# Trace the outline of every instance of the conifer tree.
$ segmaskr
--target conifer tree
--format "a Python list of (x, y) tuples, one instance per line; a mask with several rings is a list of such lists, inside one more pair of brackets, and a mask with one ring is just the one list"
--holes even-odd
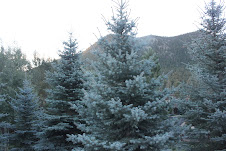
[[(9, 141), (10, 137), (9, 130), (13, 128), (12, 127), (11, 123), (7, 122), (6, 117), (7, 119), (8, 115), (7, 113), (0, 113), (0, 150), (7, 150), (9, 145)], [(6, 103), (5, 97), (4, 95), (0, 95), (0, 106), (4, 103)], [(1, 86), (4, 84), (0, 84), (0, 88), (1, 90)]]
[(144, 55), (142, 57), (145, 59), (149, 59), (151, 56), (153, 60), (156, 65), (155, 69), (152, 69), (153, 76), (152, 74), (151, 77), (156, 77), (160, 76), (161, 71), (159, 70), (161, 69), (160, 66), (159, 60), (157, 55), (152, 48), (149, 48), (149, 49), (145, 51)]
[[(11, 100), (16, 97), (16, 92), (18, 92), (18, 88), (23, 86), (23, 81), (25, 77), (25, 70), (29, 68), (29, 62), (27, 61), (25, 56), (19, 48), (10, 48), (6, 49), (2, 46), (0, 49), (0, 95), (4, 96), (4, 101), (1, 101), (0, 110), (0, 114), (4, 115), (5, 116), (0, 119), (0, 122), (9, 123), (13, 123), (14, 116), (13, 111), (10, 104)], [(8, 128), (4, 127), (6, 133), (10, 131), (9, 126)]]
[(193, 74), (195, 81), (193, 84), (187, 86), (187, 90), (186, 93), (189, 99), (186, 103), (187, 104), (187, 108), (184, 116), (187, 124), (191, 124), (192, 128), (187, 134), (187, 138), (189, 143), (192, 150), (201, 151), (225, 150), (226, 148), (226, 106), (225, 93), (226, 79), (225, 74), (226, 62), (225, 23), (225, 19), (223, 15), (224, 6), (221, 4), (217, 4), (215, 0), (211, 0), (211, 2), (207, 4), (204, 14), (202, 18), (200, 34), (199, 38), (195, 39), (190, 46), (190, 52), (193, 57), (194, 65), (189, 66), (190, 70)]
[(20, 88), (19, 91), (16, 96), (17, 98), (12, 101), (11, 104), (14, 111), (15, 116), (13, 125), (14, 131), (11, 135), (11, 144), (13, 148), (11, 150), (31, 151), (34, 150), (33, 147), (34, 144), (37, 139), (35, 136), (36, 135), (36, 131), (34, 127), (34, 125), (37, 121), (39, 113), (39, 108), (37, 96), (33, 94), (33, 90), (29, 81), (25, 80), (23, 83), (23, 88)]
[(167, 118), (166, 99), (170, 94), (168, 90), (161, 87), (163, 83), (163, 76), (154, 77), (153, 69), (156, 69), (157, 65), (152, 55), (146, 59), (141, 57), (139, 53), (142, 47), (135, 40), (135, 35), (136, 20), (130, 20), (127, 11), (127, 2), (121, 0), (117, 5), (116, 15), (112, 16), (112, 21), (106, 21), (106, 25), (111, 33), (111, 38), (107, 39), (101, 38), (99, 41), (100, 50), (96, 51), (96, 53), (98, 60), (92, 63), (93, 73), (86, 82), (88, 89), (84, 91), (84, 98), (73, 107), (79, 112), (79, 116), (82, 121), (76, 123), (79, 129), (84, 132), (82, 135), (69, 135), (68, 140), (78, 143), (79, 142), (83, 144), (84, 148), (75, 146), (74, 150), (77, 151), (81, 150), (86, 151), (156, 151), (167, 148), (167, 144), (172, 135), (166, 122)]
[(76, 134), (80, 132), (74, 124), (74, 118), (76, 117), (76, 113), (71, 108), (71, 104), (73, 104), (83, 96), (82, 89), (83, 85), (82, 82), (82, 78), (83, 74), (81, 68), (80, 53), (77, 52), (77, 42), (73, 37), (71, 33), (68, 41), (63, 43), (64, 45), (64, 51), (60, 52), (60, 58), (59, 62), (53, 65), (54, 72), (47, 72), (46, 78), (47, 82), (50, 86), (50, 89), (48, 89), (48, 96), (46, 101), (47, 103), (47, 107), (45, 115), (44, 126), (40, 135), (40, 141), (35, 146), (37, 150), (60, 151), (64, 151), (73, 149), (73, 143), (66, 141), (67, 134)]

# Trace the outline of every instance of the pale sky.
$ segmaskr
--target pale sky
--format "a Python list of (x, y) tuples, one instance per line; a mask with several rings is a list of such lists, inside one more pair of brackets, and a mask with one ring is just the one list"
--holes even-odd
[[(94, 35), (95, 33), (99, 38), (99, 30), (103, 36), (108, 34), (106, 27), (102, 19), (102, 15), (109, 20), (112, 15), (112, 11), (111, 7), (115, 4), (110, 0), (0, 0), (0, 45), (8, 46), (9, 45), (15, 45), (21, 48), (30, 60), (31, 59), (35, 50), (42, 56), (56, 59), (59, 48), (62, 50), (62, 42), (68, 39), (68, 32), (72, 31), (79, 44), (79, 50), (83, 51), (98, 40)], [(209, 0), (129, 0), (129, 8), (131, 11), (130, 17), (134, 19), (138, 17), (140, 18), (138, 22), (138, 37), (149, 35), (168, 36), (174, 36), (198, 30), (196, 29), (201, 16), (200, 10), (204, 8), (204, 1), (209, 2)]]

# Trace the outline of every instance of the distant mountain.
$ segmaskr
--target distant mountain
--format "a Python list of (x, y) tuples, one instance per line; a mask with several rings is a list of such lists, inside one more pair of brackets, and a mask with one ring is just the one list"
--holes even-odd
[[(143, 44), (145, 48), (143, 49), (146, 50), (150, 48), (156, 53), (159, 59), (160, 65), (161, 63), (162, 68), (169, 68), (184, 67), (184, 63), (185, 65), (191, 61), (190, 57), (188, 53), (187, 46), (190, 42), (191, 44), (192, 39), (197, 37), (198, 36), (198, 32), (192, 32), (185, 34), (181, 35), (172, 37), (164, 37), (151, 35), (137, 38), (139, 42)], [(92, 52), (99, 49), (97, 42), (91, 46), (83, 52), (82, 57), (83, 59), (87, 58), (89, 59), (93, 59), (93, 55)], [(104, 38), (110, 39), (109, 35)]]
[(171, 37), (164, 37), (149, 35), (150, 36), (140, 37), (139, 40), (144, 43), (145, 43), (146, 47), (151, 49), (156, 52), (157, 56), (159, 57), (159, 61), (161, 65), (162, 68), (167, 69), (165, 68), (170, 69), (180, 67), (184, 67), (184, 64), (186, 64), (190, 62), (191, 61), (190, 57), (188, 53), (187, 46), (185, 45), (189, 45), (190, 42), (191, 44), (192, 39), (197, 37), (198, 36), (198, 32), (191, 32), (193, 33), (189, 33), (177, 36)]
[[(188, 53), (187, 44), (188, 46), (190, 42), (191, 44), (192, 39), (198, 37), (198, 32), (193, 32), (181, 35), (172, 37), (164, 37), (152, 35), (137, 38), (138, 42), (142, 43), (144, 46), (144, 51), (150, 49), (152, 49), (157, 55), (158, 56), (160, 65), (163, 72), (167, 72), (172, 70), (174, 71), (171, 76), (170, 79), (172, 79), (170, 84), (177, 85), (179, 82), (188, 80), (190, 74), (189, 73), (185, 68), (185, 64), (187, 64), (191, 61), (190, 57)], [(97, 52), (99, 47), (97, 42), (96, 42), (86, 50), (83, 52), (82, 57), (84, 59), (95, 59), (92, 53), (95, 49)], [(109, 35), (105, 37), (103, 37), (109, 40), (111, 36)], [(172, 80), (175, 81), (175, 79), (177, 84), (175, 84)], [(141, 55), (145, 52), (141, 51)]]

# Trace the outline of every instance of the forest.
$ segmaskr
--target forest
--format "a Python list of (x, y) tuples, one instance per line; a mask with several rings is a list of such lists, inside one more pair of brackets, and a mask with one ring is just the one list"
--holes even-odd
[(129, 1), (121, 0), (115, 3), (116, 7), (111, 18), (104, 20), (106, 27), (110, 34), (101, 38), (84, 52), (78, 50), (78, 43), (73, 33), (68, 33), (68, 39), (63, 42), (64, 49), (59, 52), (59, 59), (45, 59), (39, 56), (38, 52), (34, 52), (32, 61), (28, 60), (19, 47), (1, 47), (0, 52), (0, 151), (107, 151), (226, 151), (226, 102), (225, 98), (226, 79), (225, 75), (226, 63), (226, 50), (224, 4), (214, 0), (210, 0), (205, 6), (200, 23), (201, 28), (195, 32), (173, 37), (148, 36), (137, 38), (136, 33), (137, 20), (129, 17)]

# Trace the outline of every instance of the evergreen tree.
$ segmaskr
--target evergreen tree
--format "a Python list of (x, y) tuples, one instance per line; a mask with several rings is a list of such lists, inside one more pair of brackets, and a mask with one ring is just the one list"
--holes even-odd
[(12, 122), (13, 120), (13, 111), (10, 106), (9, 103), (13, 97), (14, 98), (15, 98), (18, 88), (23, 86), (23, 81), (25, 77), (25, 70), (30, 66), (24, 55), (25, 54), (22, 54), (21, 50), (17, 48), (10, 48), (6, 49), (3, 47), (1, 47), (0, 54), (0, 85), (1, 83), (0, 95), (4, 95), (5, 96), (5, 100), (0, 107), (0, 113), (6, 114), (5, 113), (9, 114), (7, 121), (8, 122)]
[(57, 61), (55, 60), (51, 60), (49, 57), (48, 59), (40, 58), (37, 52), (34, 53), (34, 59), (33, 57), (32, 63), (34, 67), (30, 71), (29, 69), (29, 74), (31, 77), (31, 81), (35, 91), (39, 97), (39, 101), (40, 101), (42, 106), (44, 106), (46, 104), (45, 99), (47, 98), (47, 94), (46, 89), (50, 88), (49, 87), (49, 86), (45, 80), (45, 73), (48, 71), (53, 72), (53, 68), (51, 64), (51, 63)]
[(8, 122), (12, 122), (13, 120), (13, 111), (9, 104), (12, 98), (15, 98), (18, 88), (23, 86), (23, 81), (25, 77), (25, 69), (29, 66), (29, 62), (27, 61), (25, 57), (22, 53), (20, 49), (16, 48), (10, 48), (6, 49), (3, 47), (1, 47), (0, 54), (0, 85), (1, 83), (0, 95), (4, 95), (5, 96), (5, 100), (0, 107), (0, 113), (5, 114), (5, 113), (9, 114), (8, 118), (4, 120)]
[(160, 76), (160, 72), (161, 74), (160, 70), (161, 68), (160, 67), (159, 60), (156, 53), (154, 52), (152, 48), (150, 48), (144, 52), (143, 59), (150, 59), (148, 58), (152, 57), (152, 59), (156, 65), (157, 66), (153, 69), (152, 70), (152, 74), (154, 74), (150, 76), (152, 77), (156, 77)]
[(40, 139), (39, 143), (35, 146), (37, 150), (60, 151), (71, 150), (73, 147), (73, 143), (66, 141), (67, 134), (76, 134), (80, 132), (74, 124), (74, 120), (76, 113), (71, 108), (71, 104), (73, 104), (83, 96), (82, 89), (83, 86), (82, 81), (82, 74), (81, 68), (80, 53), (76, 52), (77, 50), (77, 42), (73, 37), (71, 33), (68, 41), (63, 43), (64, 45), (64, 51), (60, 52), (60, 57), (59, 63), (54, 64), (53, 69), (54, 67), (54, 72), (47, 72), (46, 80), (50, 87), (48, 91), (48, 96), (46, 101), (47, 103), (47, 109), (45, 117), (44, 126), (40, 135)]
[(187, 134), (187, 138), (189, 143), (192, 150), (201, 151), (225, 150), (226, 148), (226, 107), (225, 92), (226, 80), (225, 73), (226, 63), (225, 22), (225, 18), (223, 18), (223, 13), (224, 7), (222, 4), (218, 4), (213, 0), (206, 6), (205, 12), (201, 24), (202, 28), (200, 31), (200, 37), (194, 40), (190, 46), (190, 52), (192, 57), (195, 64), (188, 67), (194, 76), (195, 82), (187, 87), (187, 95), (190, 101), (186, 101), (187, 107), (185, 114), (185, 119), (187, 124), (191, 124), (192, 128)]
[(0, 130), (1, 128), (0, 135), (0, 149), (3, 150), (7, 150), (9, 146), (10, 134), (12, 131), (12, 124), (14, 120), (14, 117), (13, 110), (10, 105), (12, 98), (15, 98), (18, 87), (22, 87), (25, 73), (25, 69), (29, 68), (29, 63), (26, 59), (24, 55), (25, 54), (22, 54), (21, 50), (17, 48), (10, 48), (6, 49), (3, 47), (1, 47), (0, 52), (0, 101)]
[(19, 88), (19, 92), (16, 96), (17, 98), (11, 102), (12, 108), (14, 109), (14, 113), (15, 115), (13, 127), (14, 127), (14, 132), (10, 135), (12, 135), (11, 144), (13, 148), (10, 150), (23, 151), (32, 151), (33, 149), (34, 142), (37, 141), (36, 136), (35, 138), (36, 132), (34, 125), (37, 121), (39, 113), (39, 108), (37, 96), (33, 94), (33, 91), (30, 82), (26, 79), (23, 84), (23, 88)]
[(1, 72), (0, 78), (0, 82), (3, 83), (4, 83), (4, 87), (2, 87), (2, 94), (3, 92), (6, 96), (6, 100), (11, 100), (11, 98), (15, 98), (16, 93), (18, 90), (18, 88), (23, 86), (23, 81), (25, 78), (25, 70), (29, 69), (30, 68), (30, 64), (28, 60), (27, 62), (25, 55), (22, 53), (21, 49), (14, 47), (16, 48), (11, 48), (5, 49), (3, 46), (0, 51), (0, 74)]
[(166, 99), (170, 94), (168, 90), (161, 87), (163, 83), (163, 76), (153, 76), (153, 70), (155, 70), (157, 66), (156, 62), (153, 56), (151, 56), (146, 59), (141, 57), (139, 53), (142, 47), (136, 42), (134, 29), (136, 25), (136, 21), (128, 19), (128, 14), (126, 10), (127, 2), (123, 1), (117, 3), (118, 8), (116, 15), (112, 17), (112, 22), (106, 21), (106, 25), (112, 34), (110, 39), (100, 38), (99, 43), (101, 50), (96, 51), (97, 61), (92, 63), (93, 71), (94, 74), (90, 76), (86, 83), (88, 88), (85, 92), (84, 98), (73, 107), (78, 111), (82, 123), (76, 122), (78, 128), (85, 132), (83, 135), (69, 135), (68, 141), (69, 140), (75, 143), (81, 142), (85, 147), (74, 147), (75, 151), (83, 150), (88, 151), (151, 151), (149, 150), (156, 151), (167, 148), (167, 144), (173, 134), (169, 131), (169, 126), (166, 122), (168, 118), (167, 116)]
[[(12, 127), (11, 123), (7, 122), (6, 118), (8, 117), (8, 114), (4, 113), (0, 113), (0, 150), (8, 150), (9, 142), (10, 137), (9, 130), (13, 128)], [(4, 95), (0, 95), (0, 106), (4, 103), (6, 103), (5, 97)], [(0, 88), (1, 90), (1, 86), (4, 84), (0, 84)]]

